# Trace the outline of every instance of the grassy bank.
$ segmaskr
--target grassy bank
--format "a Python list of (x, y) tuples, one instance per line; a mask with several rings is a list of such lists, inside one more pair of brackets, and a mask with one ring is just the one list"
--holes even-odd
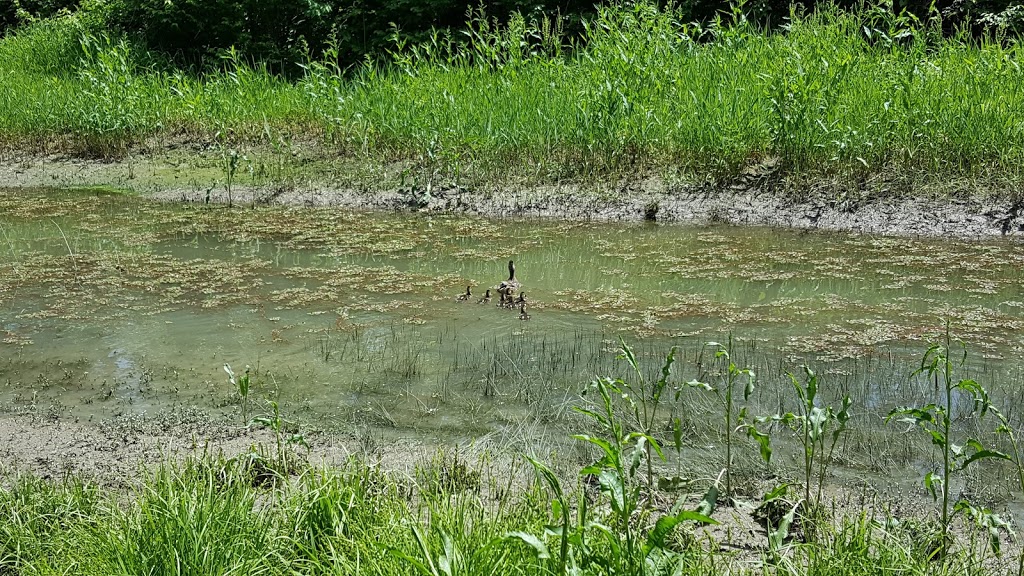
[(873, 12), (857, 15), (829, 12), (796, 18), (784, 33), (764, 34), (740, 19), (701, 31), (678, 23), (674, 14), (641, 4), (633, 8), (604, 10), (588, 27), (585, 47), (574, 50), (550, 25), (514, 20), (508, 28), (492, 29), (483, 17), (470, 22), (465, 42), (442, 37), (422, 46), (397, 46), (391, 63), (357, 65), (345, 73), (328, 56), (306, 62), (307, 74), (297, 82), (284, 81), (227, 54), (222, 71), (199, 78), (171, 70), (127, 41), (92, 33), (79, 15), (38, 23), (0, 41), (0, 140), (9, 148), (56, 149), (86, 154), (117, 155), (144, 141), (197, 141), (232, 152), (256, 143), (287, 149), (292, 141), (313, 139), (341, 156), (407, 163), (411, 180), (460, 183), (516, 177), (546, 182), (657, 172), (692, 183), (729, 181), (750, 166), (769, 166), (769, 174), (840, 177), (855, 183), (898, 173), (939, 182), (954, 177), (1014, 180), (1024, 155), (1021, 115), (1024, 91), (1017, 44), (942, 36), (934, 23), (923, 25)]
[[(287, 481), (258, 486), (250, 470), (236, 462), (209, 457), (160, 467), (131, 495), (109, 492), (74, 478), (56, 482), (20, 477), (0, 489), (0, 572), (25, 576), (74, 573), (85, 575), (337, 574), (422, 575), (565, 574), (556, 529), (560, 519), (543, 487), (498, 480), (497, 493), (482, 493), (479, 478), (468, 473), (469, 480), (432, 485), (390, 475), (356, 460), (342, 468), (309, 468)], [(625, 557), (622, 527), (609, 522), (606, 500), (578, 513), (592, 525), (574, 535), (566, 557), (574, 574), (882, 574), (941, 574), (940, 564), (927, 560), (928, 549), (919, 544), (921, 525), (887, 527), (861, 514), (838, 519), (834, 527), (822, 525), (813, 541), (787, 543), (770, 558), (766, 552), (730, 552), (687, 522), (667, 529), (663, 513), (642, 512), (635, 519), (638, 528), (632, 557)], [(983, 573), (978, 556), (960, 552), (950, 560), (955, 573)], [(574, 492), (565, 496), (581, 503), (588, 497)], [(576, 531), (576, 510), (570, 519)]]

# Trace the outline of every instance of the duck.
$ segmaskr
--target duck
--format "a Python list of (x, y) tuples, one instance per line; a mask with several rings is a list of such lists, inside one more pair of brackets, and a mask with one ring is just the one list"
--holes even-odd
[(472, 295), (471, 290), (471, 286), (467, 286), (466, 291), (465, 293), (457, 297), (457, 301), (466, 301), (470, 299)]
[(520, 304), (520, 312), (519, 319), (523, 321), (529, 320), (530, 319), (530, 315), (525, 311), (525, 302), (524, 304)]
[(501, 304), (504, 304), (508, 301), (512, 301), (512, 294), (522, 286), (515, 276), (515, 272), (514, 261), (510, 260), (508, 266), (509, 276), (508, 280), (502, 281), (497, 289), (498, 292), (501, 296)]
[(487, 289), (484, 296), (478, 301), (478, 304), (489, 303), (491, 299), (491, 293), (490, 289)]

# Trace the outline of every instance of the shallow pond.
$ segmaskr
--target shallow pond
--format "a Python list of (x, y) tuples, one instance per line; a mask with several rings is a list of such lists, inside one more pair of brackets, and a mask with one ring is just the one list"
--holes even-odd
[[(921, 394), (922, 386), (906, 386), (908, 372), (948, 319), (954, 334), (969, 343), (972, 369), (1007, 398), (1020, 389), (1019, 357), (1024, 341), (1024, 254), (1015, 243), (907, 239), (750, 228), (491, 220), (461, 216), (365, 213), (315, 208), (234, 208), (154, 204), (138, 198), (87, 191), (0, 189), (0, 404), (6, 410), (90, 419), (192, 406), (227, 415), (238, 414), (237, 398), (222, 367), (227, 362), (238, 372), (252, 366), (255, 400), (278, 399), (285, 413), (330, 427), (362, 426), (466, 436), (528, 420), (557, 421), (582, 385), (595, 376), (623, 372), (615, 358), (619, 337), (634, 343), (652, 374), (671, 345), (681, 345), (680, 381), (707, 375), (702, 343), (735, 335), (740, 359), (780, 382), (784, 371), (806, 361), (859, 397), (860, 405), (880, 411)], [(478, 299), (505, 278), (512, 258), (527, 296), (530, 319)], [(469, 284), (474, 296), (465, 303), (455, 299)]]

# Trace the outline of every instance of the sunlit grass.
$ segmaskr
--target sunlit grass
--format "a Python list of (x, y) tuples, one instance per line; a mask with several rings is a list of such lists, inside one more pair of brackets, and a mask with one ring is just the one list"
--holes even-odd
[[(96, 486), (80, 480), (53, 481), (5, 477), (0, 489), (0, 509), (6, 521), (0, 525), (0, 570), (18, 574), (375, 574), (448, 574), (441, 566), (451, 566), (451, 574), (557, 574), (557, 534), (544, 529), (555, 519), (542, 489), (527, 477), (485, 478), (485, 482), (426, 487), (355, 460), (335, 468), (306, 467), (299, 476), (280, 478), (271, 485), (256, 485), (244, 461), (205, 456), (178, 462), (165, 462), (128, 493)], [(912, 575), (942, 573), (913, 542), (920, 524), (887, 524), (855, 514), (823, 527), (815, 541), (789, 543), (778, 559), (770, 560), (760, 552), (737, 553), (718, 550), (717, 542), (682, 526), (658, 536), (661, 548), (650, 546), (653, 524), (641, 517), (635, 519), (639, 539), (647, 545), (638, 547), (625, 575), (692, 574), (863, 574), (896, 573)], [(572, 542), (571, 567), (578, 574), (606, 574), (616, 552), (592, 525), (589, 542)], [(971, 567), (985, 559), (965, 549), (951, 559), (951, 569), (986, 570)], [(579, 512), (596, 521), (608, 521), (609, 534), (620, 530), (602, 507)], [(536, 543), (548, 543), (550, 560), (516, 535), (537, 535)], [(451, 467), (451, 460), (435, 460), (425, 465)], [(566, 497), (583, 502), (574, 487)], [(485, 488), (496, 479), (501, 491)], [(452, 469), (442, 468), (431, 474), (450, 474)]]
[(1024, 137), (1019, 113), (1024, 97), (1017, 44), (941, 37), (932, 26), (831, 12), (797, 18), (783, 33), (763, 34), (741, 21), (699, 32), (676, 21), (674, 14), (641, 4), (633, 8), (607, 9), (589, 26), (584, 47), (570, 52), (550, 26), (513, 21), (509, 29), (493, 30), (476, 18), (468, 45), (441, 36), (423, 46), (398, 50), (388, 64), (359, 64), (346, 73), (334, 65), (310, 61), (305, 78), (289, 83), (235, 55), (227, 55), (223, 69), (198, 78), (169, 70), (125, 41), (100, 39), (79, 29), (75, 17), (38, 24), (0, 42), (0, 139), (10, 146), (51, 146), (102, 154), (116, 153), (148, 137), (197, 139), (230, 145), (239, 141), (274, 141), (283, 135), (319, 139), (343, 154), (389, 160), (412, 160), (417, 167), (452, 178), (469, 172), (494, 178), (516, 175), (552, 180), (657, 169), (678, 171), (698, 179), (735, 175), (743, 167), (772, 159), (791, 172), (843, 174), (856, 179), (895, 169), (951, 175), (1014, 174), (1022, 156)]

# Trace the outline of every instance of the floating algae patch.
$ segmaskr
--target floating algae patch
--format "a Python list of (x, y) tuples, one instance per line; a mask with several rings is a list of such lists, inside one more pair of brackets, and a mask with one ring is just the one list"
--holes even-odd
[[(0, 408), (91, 419), (194, 405), (227, 418), (238, 417), (238, 400), (221, 367), (251, 368), (255, 402), (278, 401), (290, 417), (341, 427), (365, 426), (466, 434), (535, 419), (557, 423), (582, 383), (599, 374), (621, 374), (614, 352), (620, 337), (635, 343), (645, 369), (654, 372), (670, 345), (683, 347), (676, 369), (683, 380), (707, 375), (702, 343), (733, 334), (746, 345), (738, 356), (774, 375), (807, 361), (833, 376), (856, 374), (879, 410), (921, 391), (901, 385), (929, 339), (940, 333), (947, 319), (956, 335), (968, 342), (994, 389), (1018, 371), (1024, 308), (1021, 297), (1024, 256), (1015, 244), (923, 240), (716, 226), (689, 227), (491, 220), (461, 216), (367, 213), (319, 208), (235, 208), (158, 204), (121, 194), (21, 189), (0, 191), (0, 371)], [(514, 259), (530, 319), (498, 305), (497, 283), (507, 278), (507, 261)], [(886, 375), (868, 378), (857, 366), (885, 357)], [(472, 296), (458, 301), (469, 285)]]

